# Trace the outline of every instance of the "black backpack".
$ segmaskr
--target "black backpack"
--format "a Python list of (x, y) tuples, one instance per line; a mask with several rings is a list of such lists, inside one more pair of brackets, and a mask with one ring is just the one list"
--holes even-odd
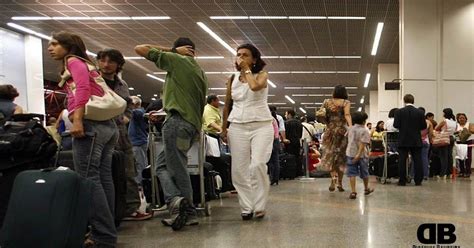
[(41, 123), (41, 121), (35, 117), (42, 116), (42, 115), (27, 114), (13, 115), (11, 119), (0, 125), (0, 171), (23, 165), (30, 164), (39, 161), (46, 161), (51, 159), (57, 150), (57, 144)]

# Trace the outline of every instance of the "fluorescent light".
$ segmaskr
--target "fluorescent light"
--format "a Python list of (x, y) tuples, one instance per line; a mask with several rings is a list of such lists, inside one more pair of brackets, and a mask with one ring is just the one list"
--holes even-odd
[(51, 40), (51, 37), (41, 33), (34, 31), (30, 29), (14, 23), (10, 23), (10, 21), (7, 25), (18, 30), (31, 34), (36, 36), (47, 40)]
[(338, 72), (334, 71), (314, 71), (314, 73), (319, 74), (334, 74)]
[(209, 88), (209, 90), (227, 90), (227, 88)]
[(334, 58), (334, 56), (307, 56), (308, 59), (330, 59)]
[(127, 60), (141, 60), (146, 59), (144, 57), (136, 56), (125, 56), (127, 57), (123, 57)]
[[(308, 94), (292, 94), (293, 97), (304, 97), (308, 96)], [(304, 104), (303, 102), (302, 104)]]
[(153, 72), (153, 74), (160, 75), (165, 75), (168, 73), (166, 72)]
[(280, 59), (304, 59), (307, 57), (305, 56), (279, 56)]
[(336, 87), (330, 86), (323, 86), (325, 87), (321, 87), (321, 89), (333, 89)]
[(371, 75), (372, 74), (368, 73), (367, 72), (364, 84), (364, 88), (367, 88), (368, 87)]
[(306, 110), (305, 110), (301, 107), (299, 107), (299, 110), (305, 114), (307, 113)]
[(362, 111), (362, 107), (359, 107), (357, 111), (360, 112)]
[(131, 20), (131, 17), (127, 16), (118, 17), (118, 16), (101, 16), (97, 17), (92, 17), (93, 20)]
[(367, 18), (365, 17), (346, 16), (331, 16), (329, 17), (328, 18), (328, 19), (339, 20), (364, 20)]
[(86, 53), (90, 56), (96, 57), (98, 55), (94, 53), (87, 50), (86, 49)]
[(320, 87), (308, 86), (310, 87), (302, 87), (302, 89), (320, 89)]
[(346, 87), (346, 89), (352, 89), (357, 90), (358, 88), (359, 87), (354, 87), (348, 86), (350, 87)]
[(290, 19), (303, 20), (320, 19), (327, 19), (327, 17), (323, 16), (289, 16), (288, 18)]
[(227, 72), (222, 72), (222, 74), (233, 74), (236, 72), (229, 71), (225, 71)]
[(261, 56), (262, 59), (277, 59), (281, 56)]
[(225, 102), (221, 101), (218, 102), (222, 105), (225, 105)]
[(362, 57), (360, 56), (333, 56), (337, 59), (359, 59)]
[(348, 94), (349, 97), (353, 97), (357, 96), (357, 94)]
[(131, 19), (134, 20), (167, 20), (172, 19), (168, 16), (132, 16)]
[(223, 40), (215, 33), (208, 27), (203, 23), (201, 22), (197, 22), (198, 25), (212, 37), (216, 40), (229, 51), (234, 55), (236, 54), (235, 50), (228, 44)]
[(158, 94), (155, 94), (152, 96), (157, 97), (158, 97)]
[(320, 107), (310, 106), (305, 106), (306, 108), (311, 109), (316, 109)]
[(385, 23), (379, 22), (377, 26), (376, 32), (372, 49), (371, 54), (371, 55), (375, 56), (376, 55), (380, 40), (384, 24)]
[(15, 16), (10, 19), (15, 20), (50, 20), (51, 18), (52, 17), (44, 16)]
[(292, 98), (287, 95), (285, 95), (285, 98), (290, 102), (293, 104), (295, 104), (295, 102)]
[(288, 19), (288, 16), (251, 16), (248, 18), (253, 19)]
[(322, 97), (327, 95), (324, 94), (308, 94), (308, 96), (315, 97)]
[(225, 20), (236, 19), (234, 20), (243, 19), (249, 19), (249, 17), (247, 16), (210, 16), (210, 19), (219, 20)]
[(134, 90), (136, 90), (132, 87), (127, 88), (132, 91)]
[(277, 103), (268, 103), (268, 105), (285, 105), (288, 103), (281, 103), (275, 102)]
[(53, 20), (92, 20), (92, 17), (84, 16), (60, 16), (56, 17), (52, 17)]
[(147, 74), (145, 75), (156, 80), (163, 82), (165, 82), (165, 80), (163, 79), (150, 74)]
[(157, 99), (154, 97), (152, 97), (151, 100), (155, 101)]
[(364, 104), (365, 99), (365, 95), (364, 97), (363, 95), (360, 101), (360, 104)]
[(267, 82), (271, 87), (276, 88), (277, 87), (272, 81), (268, 80), (267, 81)]
[(205, 74), (222, 74), (222, 72), (205, 72)]
[(272, 74), (288, 74), (291, 72), (289, 71), (270, 71), (267, 73)]
[(302, 87), (284, 87), (284, 89), (288, 89), (297, 90), (302, 89)]
[(295, 74), (311, 74), (314, 72), (312, 71), (293, 71), (290, 73)]
[(140, 94), (135, 95), (138, 97), (139, 97), (143, 96)]
[(314, 105), (314, 103), (300, 103), (303, 105)]
[(197, 56), (196, 59), (224, 59), (224, 57), (222, 56)]

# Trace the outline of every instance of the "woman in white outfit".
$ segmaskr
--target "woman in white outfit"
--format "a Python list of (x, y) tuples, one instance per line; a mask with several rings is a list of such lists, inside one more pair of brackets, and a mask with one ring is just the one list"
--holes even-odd
[[(250, 220), (254, 216), (262, 219), (266, 213), (266, 206), (270, 184), (266, 165), (270, 158), (272, 150), (274, 136), (272, 122), (272, 117), (267, 104), (268, 89), (267, 85), (268, 73), (262, 70), (265, 64), (258, 49), (249, 43), (237, 47), (236, 73), (232, 76), (227, 85), (227, 93), (223, 116), (223, 127), (222, 136), (224, 140), (228, 139), (232, 157), (232, 178), (233, 184), (237, 191), (241, 210), (241, 216), (243, 220)], [(227, 124), (230, 121), (229, 129)]]

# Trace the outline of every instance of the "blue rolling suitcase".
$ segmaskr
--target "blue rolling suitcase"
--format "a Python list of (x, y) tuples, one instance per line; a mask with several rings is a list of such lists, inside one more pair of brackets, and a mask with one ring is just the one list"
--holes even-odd
[(41, 170), (30, 170), (22, 172), (16, 177), (3, 227), (0, 236), (0, 247), (5, 248), (53, 248), (68, 248), (83, 247), (88, 221), (91, 215), (92, 183), (75, 172), (67, 169), (50, 168)]

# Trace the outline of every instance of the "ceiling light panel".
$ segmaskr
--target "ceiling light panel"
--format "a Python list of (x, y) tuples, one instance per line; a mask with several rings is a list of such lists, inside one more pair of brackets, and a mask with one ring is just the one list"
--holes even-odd
[(287, 95), (285, 95), (285, 98), (290, 102), (293, 104), (295, 104), (295, 102), (292, 98)]
[(374, 39), (373, 45), (372, 48), (371, 55), (375, 56), (377, 52), (380, 41), (380, 40), (384, 25), (384, 23), (380, 22), (379, 22), (376, 29), (376, 33)]
[(203, 29), (205, 31), (212, 37), (228, 50), (230, 52), (234, 55), (235, 54), (235, 50), (214, 32), (208, 27), (203, 23), (201, 22), (197, 22), (197, 25)]
[(370, 73), (367, 73), (365, 78), (364, 87), (365, 88), (367, 88), (368, 87), (371, 75)]
[(41, 21), (50, 20), (58, 20), (65, 21), (69, 20), (73, 21), (82, 20), (112, 20), (116, 21), (125, 20), (167, 20), (172, 19), (168, 16), (95, 16), (91, 17), (87, 16), (52, 16), (54, 17), (46, 16), (15, 16), (11, 18), (13, 19), (11, 20), (20, 20), (18, 21), (29, 20)]
[(161, 78), (155, 76), (151, 74), (147, 74), (145, 75), (153, 79), (157, 80), (161, 82), (165, 82), (165, 80)]

